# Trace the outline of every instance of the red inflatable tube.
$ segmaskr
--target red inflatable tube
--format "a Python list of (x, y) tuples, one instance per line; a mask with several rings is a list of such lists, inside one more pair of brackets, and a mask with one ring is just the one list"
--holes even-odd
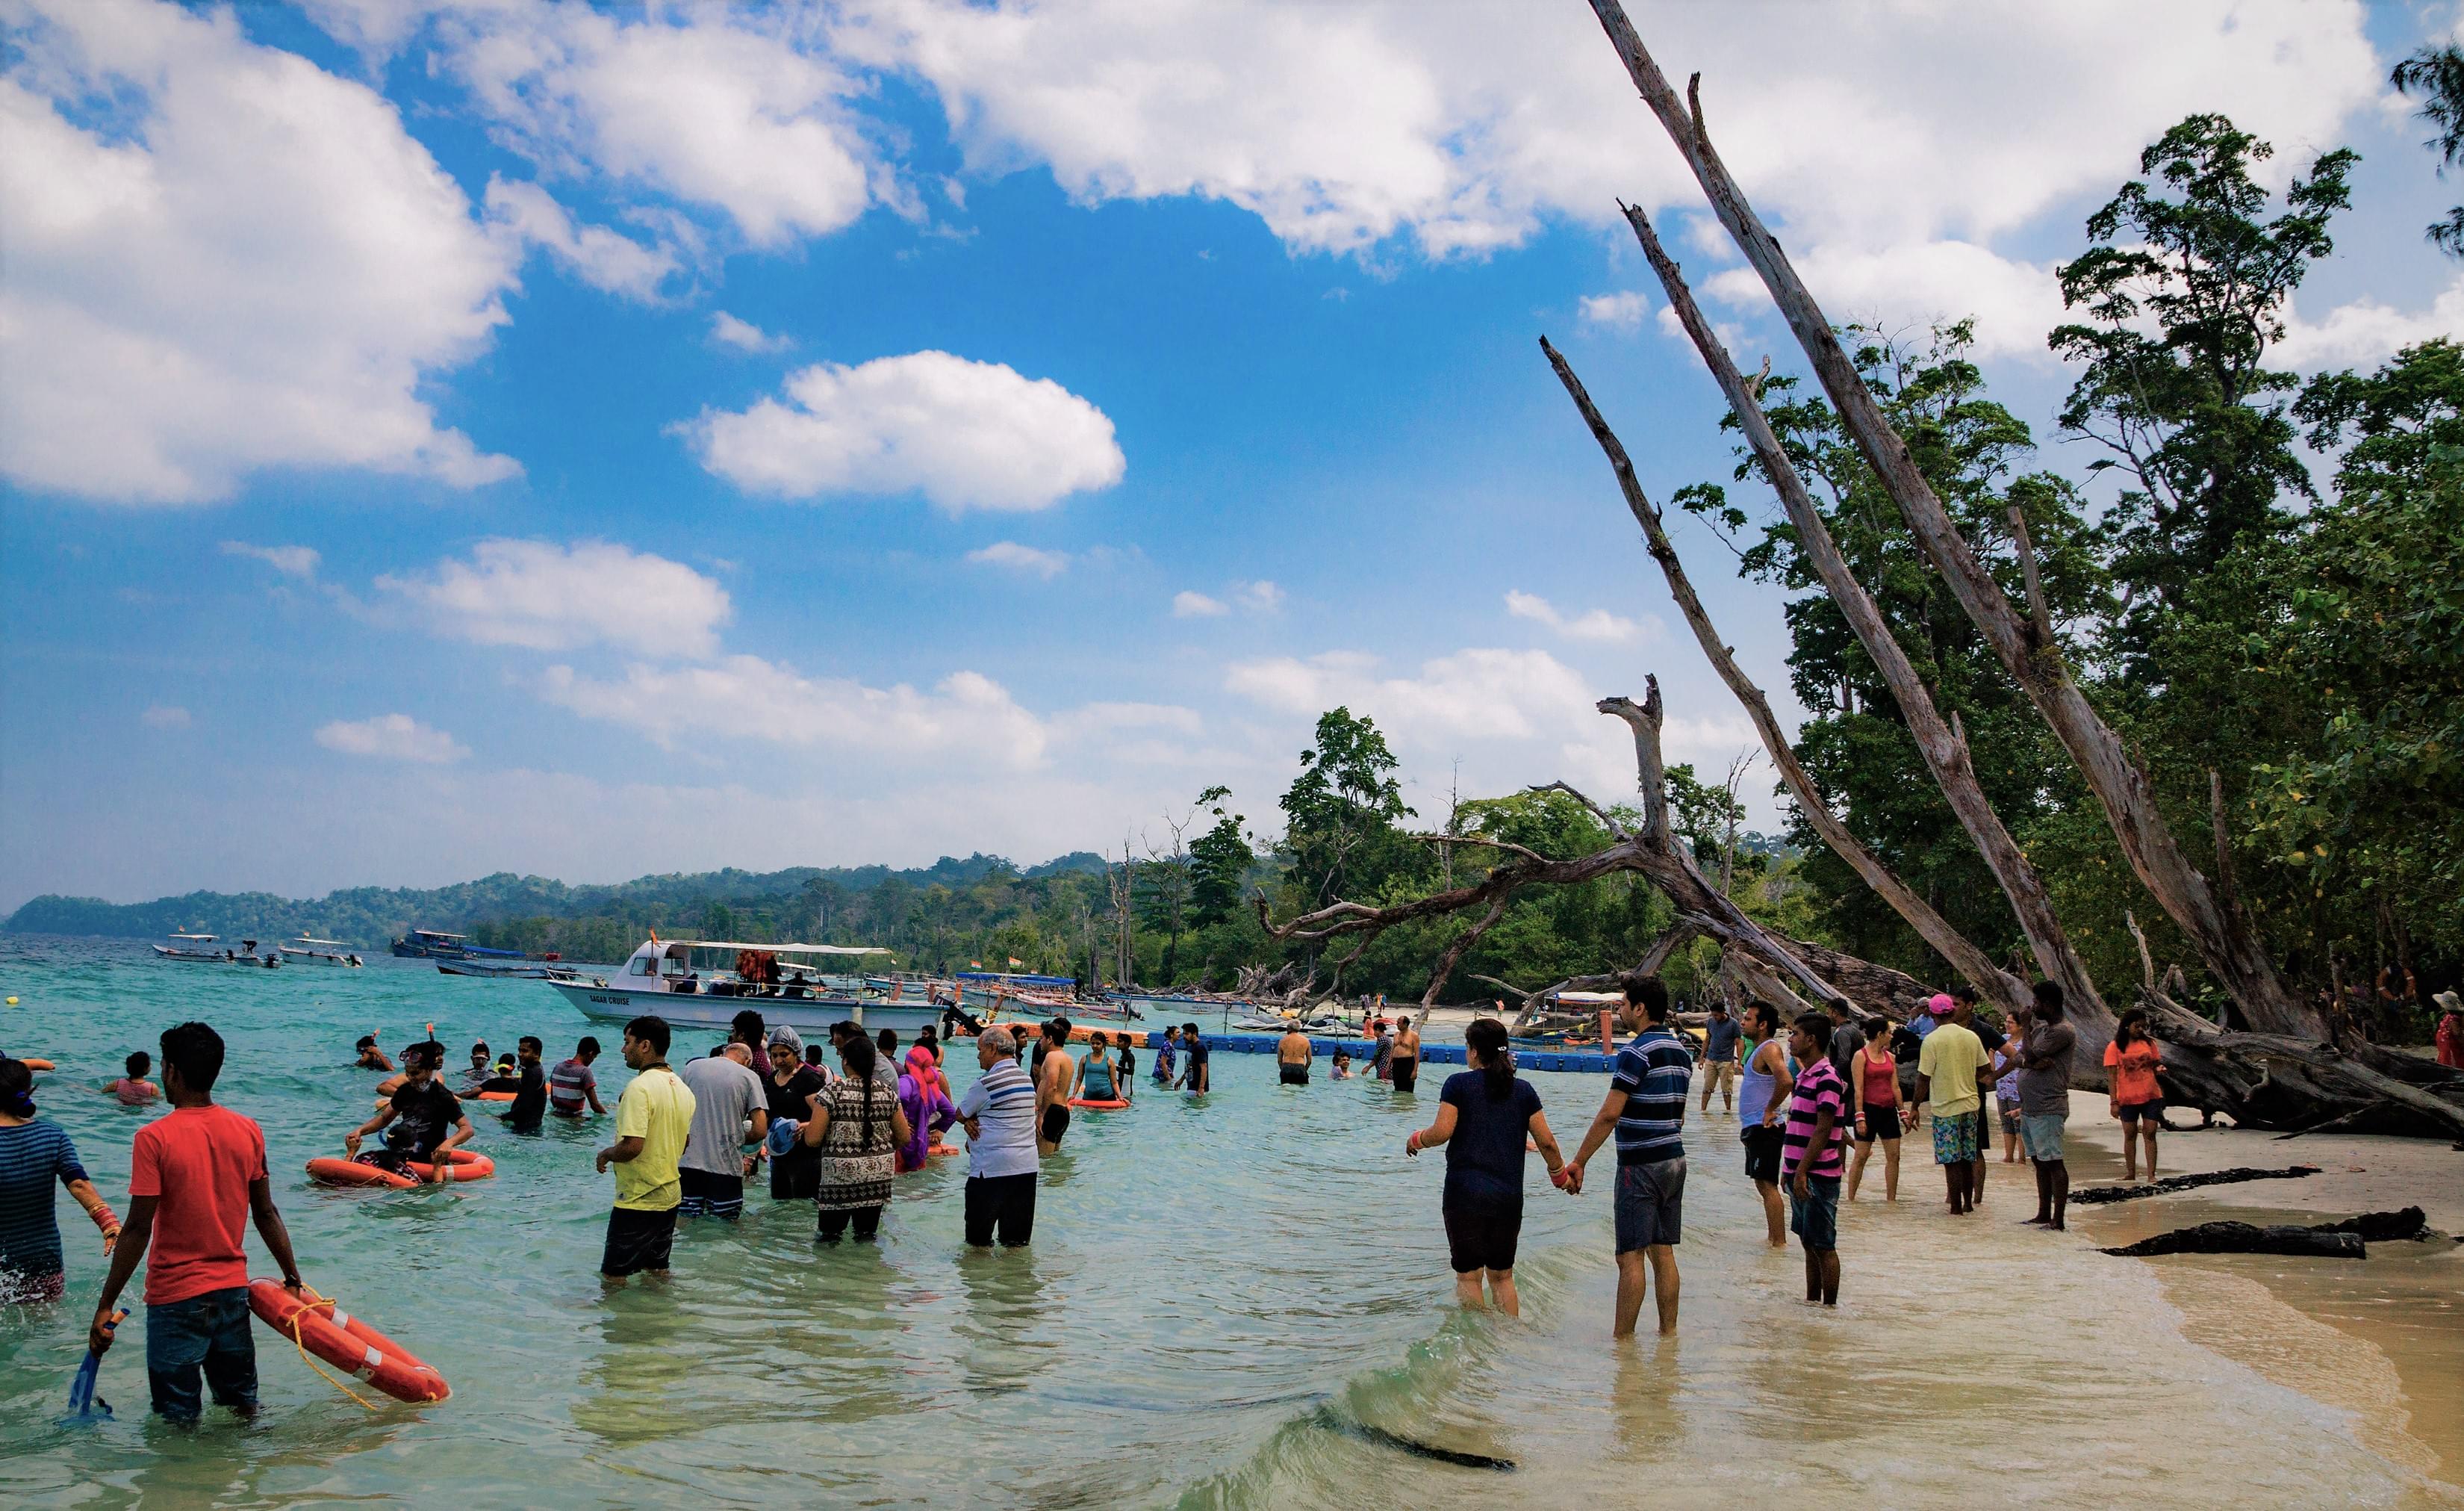
[(1067, 1103), (1068, 1107), (1091, 1110), (1118, 1110), (1127, 1108), (1132, 1104), (1128, 1100), (1122, 1099), (1089, 1100), (1073, 1098)]
[[(429, 1164), (413, 1162), (408, 1168), (417, 1175), (402, 1174), (350, 1160), (327, 1157), (310, 1160), (305, 1171), (319, 1184), (336, 1185), (384, 1186), (396, 1189), (407, 1189), (426, 1183), (433, 1168)], [(494, 1173), (494, 1161), (487, 1155), (457, 1147), (450, 1153), (448, 1180), (470, 1181), (491, 1178)]]
[(346, 1314), (330, 1299), (296, 1297), (272, 1278), (256, 1278), (250, 1283), (250, 1303), (255, 1316), (277, 1334), (296, 1343), (319, 1359), (368, 1383), (397, 1400), (416, 1404), (446, 1400), (451, 1389), (440, 1374), (363, 1321)]

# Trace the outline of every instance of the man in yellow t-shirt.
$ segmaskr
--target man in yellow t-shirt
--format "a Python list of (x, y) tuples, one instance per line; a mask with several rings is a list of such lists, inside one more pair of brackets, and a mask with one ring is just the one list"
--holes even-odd
[(597, 1154), (599, 1171), (616, 1166), (616, 1198), (608, 1225), (602, 1268), (605, 1284), (621, 1284), (626, 1277), (643, 1270), (663, 1278), (668, 1272), (681, 1189), (679, 1158), (688, 1144), (694, 1108), (694, 1097), (665, 1062), (671, 1036), (670, 1026), (658, 1016), (645, 1015), (627, 1024), (622, 1056), (636, 1075), (621, 1096), (616, 1120), (617, 1143)]
[(1925, 1036), (1918, 1062), (1917, 1092), (1919, 1101), (1930, 1103), (1934, 1154), (1945, 1174), (1949, 1210), (1962, 1215), (1974, 1208), (1974, 1163), (1979, 1156), (1975, 1115), (1982, 1105), (1977, 1072), (1989, 1062), (1981, 1040), (1971, 1028), (1973, 1004), (1957, 1000), (1948, 1018)]

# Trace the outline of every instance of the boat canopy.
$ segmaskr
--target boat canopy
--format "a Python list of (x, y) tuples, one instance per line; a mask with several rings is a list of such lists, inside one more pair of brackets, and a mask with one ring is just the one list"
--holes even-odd
[(1036, 987), (1074, 988), (1077, 980), (1073, 977), (1025, 973), (971, 971), (955, 972), (957, 979), (970, 982)]
[(410, 933), (418, 938), (429, 940), (451, 940), (457, 941), (467, 939), (467, 935), (419, 928), (411, 928)]
[(211, 943), (217, 939), (217, 935), (203, 933), (173, 933), (169, 937), (173, 939), (196, 943)]
[(668, 952), (683, 949), (737, 950), (758, 950), (775, 953), (800, 953), (853, 956), (895, 953), (886, 947), (709, 941), (658, 941)]

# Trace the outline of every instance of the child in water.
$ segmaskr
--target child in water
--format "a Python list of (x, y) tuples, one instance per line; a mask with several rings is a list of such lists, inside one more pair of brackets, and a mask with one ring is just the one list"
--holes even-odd
[(122, 1078), (104, 1084), (100, 1089), (107, 1094), (114, 1095), (122, 1106), (144, 1105), (160, 1100), (161, 1092), (158, 1086), (147, 1078), (151, 1064), (150, 1055), (143, 1050), (127, 1055), (124, 1062), (125, 1074)]
[(1353, 1078), (1352, 1058), (1348, 1052), (1338, 1049), (1333, 1055), (1332, 1064), (1332, 1078), (1337, 1080)]
[(379, 1070), (390, 1072), (396, 1069), (394, 1062), (379, 1048), (376, 1035), (372, 1033), (361, 1036), (356, 1045), (357, 1056), (355, 1068)]

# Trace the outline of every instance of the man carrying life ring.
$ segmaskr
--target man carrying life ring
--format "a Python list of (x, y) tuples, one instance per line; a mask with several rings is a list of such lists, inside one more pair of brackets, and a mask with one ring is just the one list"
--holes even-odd
[[(406, 1081), (373, 1117), (344, 1137), (345, 1149), (357, 1162), (406, 1176), (415, 1173), (408, 1167), (416, 1163), (429, 1167), (427, 1179), (439, 1183), (450, 1180), (451, 1152), (473, 1138), (474, 1130), (458, 1099), (436, 1078), (444, 1053), (442, 1044), (430, 1039), (405, 1052)], [(389, 1127), (384, 1149), (360, 1153), (363, 1136)]]

